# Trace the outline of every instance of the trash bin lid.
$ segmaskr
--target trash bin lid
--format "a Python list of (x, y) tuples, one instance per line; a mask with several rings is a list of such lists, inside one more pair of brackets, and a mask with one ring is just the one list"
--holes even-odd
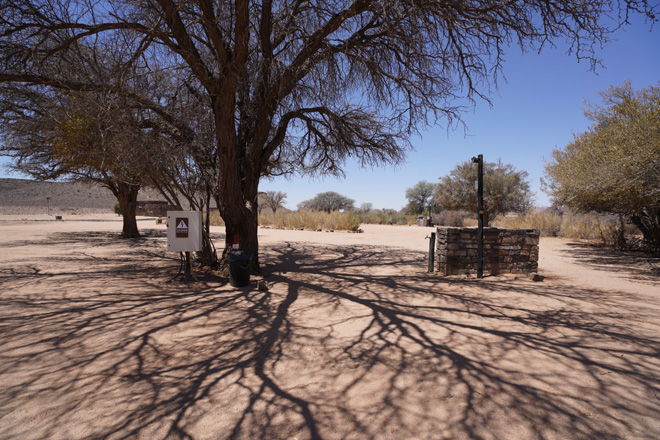
[(227, 254), (227, 259), (230, 261), (237, 261), (250, 260), (252, 257), (252, 253), (244, 251), (234, 251), (236, 252), (231, 252)]

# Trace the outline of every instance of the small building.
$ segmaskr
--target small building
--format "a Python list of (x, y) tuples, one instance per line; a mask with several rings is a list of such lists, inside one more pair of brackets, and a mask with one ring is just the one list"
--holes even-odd
[(431, 217), (429, 216), (418, 216), (418, 218), (417, 222), (418, 226), (427, 227), (428, 227), (432, 226)]
[(166, 201), (137, 201), (137, 207), (136, 214), (140, 216), (167, 217), (167, 211), (174, 211), (180, 209), (175, 206), (170, 204)]

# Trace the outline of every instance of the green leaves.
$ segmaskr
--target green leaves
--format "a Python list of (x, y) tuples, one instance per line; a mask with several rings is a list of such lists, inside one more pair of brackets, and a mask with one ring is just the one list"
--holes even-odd
[[(491, 219), (498, 215), (513, 212), (526, 212), (532, 205), (532, 198), (529, 184), (526, 180), (528, 174), (524, 171), (517, 171), (513, 165), (503, 163), (499, 160), (498, 163), (484, 163), (484, 205), (487, 217)], [(477, 192), (475, 188), (475, 183), (477, 179), (477, 167), (470, 160), (459, 165), (446, 176), (442, 177), (436, 189), (436, 201), (443, 210), (463, 210), (477, 214)]]
[(435, 186), (433, 183), (425, 181), (420, 181), (414, 186), (407, 189), (405, 194), (408, 201), (406, 208), (407, 213), (416, 215), (421, 214), (425, 211), (433, 210), (434, 206), (434, 198)]
[(657, 222), (660, 209), (660, 87), (654, 86), (635, 92), (629, 84), (619, 87), (612, 87), (602, 93), (604, 105), (591, 105), (584, 114), (595, 122), (585, 133), (579, 134), (562, 150), (555, 150), (545, 168), (547, 179), (543, 181), (545, 191), (553, 197), (555, 205), (564, 205), (580, 211), (608, 212), (626, 215), (631, 219), (643, 217), (650, 223), (645, 228), (651, 232), (645, 234), (646, 240), (660, 245), (660, 227)]

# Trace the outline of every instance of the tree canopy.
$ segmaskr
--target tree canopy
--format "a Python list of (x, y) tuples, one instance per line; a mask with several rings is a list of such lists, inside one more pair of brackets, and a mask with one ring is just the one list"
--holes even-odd
[[(498, 215), (514, 212), (526, 212), (532, 205), (532, 196), (527, 178), (527, 172), (515, 170), (515, 166), (498, 161), (497, 163), (484, 162), (483, 166), (484, 178), (484, 196), (485, 224)], [(477, 214), (478, 210), (477, 190), (474, 185), (477, 180), (477, 167), (471, 160), (458, 165), (447, 175), (441, 178), (436, 188), (435, 200), (443, 210), (463, 210)]]
[[(0, 153), (12, 157), (14, 169), (38, 179), (91, 180), (109, 188), (118, 199), (124, 220), (123, 234), (126, 238), (139, 236), (135, 215), (138, 192), (144, 185), (156, 186), (170, 203), (180, 207), (179, 197), (185, 197), (193, 209), (203, 209), (204, 205), (199, 203), (201, 188), (212, 186), (215, 163), (212, 153), (216, 142), (208, 142), (208, 106), (184, 87), (184, 81), (173, 71), (152, 72), (143, 62), (128, 62), (132, 56), (124, 45), (114, 42), (98, 47), (79, 44), (46, 71), (57, 68), (61, 82), (72, 83), (83, 77), (91, 84), (104, 84), (108, 86), (74, 88), (37, 86), (18, 82), (0, 83)], [(159, 103), (157, 109), (150, 105), (155, 101)]]
[(274, 214), (279, 208), (283, 207), (285, 201), (283, 200), (287, 198), (287, 194), (280, 191), (267, 191), (262, 193), (264, 201), (263, 203), (272, 210)]
[(619, 87), (612, 87), (601, 93), (603, 105), (589, 105), (584, 114), (594, 122), (584, 133), (577, 134), (564, 149), (555, 149), (545, 168), (544, 190), (552, 197), (554, 204), (566, 206), (577, 210), (614, 213), (626, 216), (640, 229), (648, 243), (660, 249), (660, 84), (636, 91), (628, 83)]
[(405, 209), (407, 213), (416, 215), (421, 214), (426, 210), (430, 211), (435, 204), (434, 198), (435, 190), (435, 184), (427, 181), (420, 181), (413, 187), (406, 189), (405, 195), (408, 203)]
[[(567, 39), (577, 57), (597, 62), (593, 48), (605, 42), (630, 11), (641, 12), (654, 21), (657, 6), (642, 0), (567, 0), (556, 1), (476, 2), (362, 0), (334, 2), (320, 0), (262, 1), (201, 0), (195, 2), (114, 0), (96, 1), (5, 0), (0, 5), (0, 81), (73, 90), (104, 90), (122, 87), (120, 82), (98, 82), (83, 73), (71, 78), (59, 64), (82, 47), (93, 48), (113, 44), (123, 47), (125, 65), (143, 61), (151, 72), (175, 70), (187, 78), (186, 87), (208, 101), (215, 129), (218, 207), (227, 227), (225, 249), (230, 249), (234, 234), (240, 235), (243, 246), (253, 254), (254, 270), (259, 268), (257, 232), (258, 190), (260, 177), (292, 172), (341, 174), (341, 166), (350, 158), (363, 165), (396, 164), (403, 160), (410, 138), (420, 127), (443, 118), (450, 123), (460, 116), (464, 99), (488, 96), (490, 84), (500, 75), (505, 48), (515, 44), (523, 50), (536, 50), (558, 39)], [(137, 95), (136, 99), (156, 113), (162, 110), (161, 100)]]
[(319, 193), (312, 199), (301, 202), (298, 206), (299, 209), (308, 209), (318, 211), (325, 211), (329, 213), (333, 211), (342, 210), (353, 210), (355, 201), (354, 200), (333, 191), (327, 191), (329, 192)]
[[(135, 215), (138, 191), (149, 181), (148, 170), (156, 151), (160, 148), (159, 140), (140, 128), (140, 122), (133, 111), (116, 95), (93, 93), (69, 93), (37, 91), (20, 87), (1, 87), (0, 116), (0, 131), (4, 141), (0, 148), (1, 153), (14, 158), (13, 168), (36, 179), (55, 179), (64, 177), (70, 180), (83, 180), (97, 182), (111, 190), (118, 199), (124, 221), (122, 235), (131, 238), (139, 236)], [(138, 150), (134, 145), (142, 145)]]

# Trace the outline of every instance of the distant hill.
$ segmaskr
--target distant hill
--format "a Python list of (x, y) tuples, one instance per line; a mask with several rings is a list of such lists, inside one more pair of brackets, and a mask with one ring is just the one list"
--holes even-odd
[[(76, 211), (83, 212), (111, 212), (117, 201), (111, 191), (106, 188), (96, 184), (69, 182), (46, 182), (23, 179), (0, 178), (0, 214), (37, 214), (46, 213), (48, 204), (46, 198), (50, 196), (50, 203), (51, 211), (55, 210), (59, 213)], [(142, 189), (138, 196), (138, 201), (164, 200), (163, 195), (152, 189)], [(262, 212), (272, 212), (265, 205), (261, 194), (259, 204), (263, 207)], [(182, 198), (183, 208), (188, 210), (186, 200)], [(215, 202), (211, 201), (211, 206), (215, 209)], [(289, 211), (285, 207), (280, 210)]]
[[(101, 185), (70, 182), (45, 182), (23, 179), (0, 178), (0, 213), (15, 213), (23, 208), (35, 208), (39, 211), (47, 209), (47, 202), (46, 198), (50, 196), (50, 206), (61, 211), (76, 210), (112, 212), (112, 208), (117, 201), (111, 191)], [(163, 196), (152, 190), (142, 190), (138, 196), (138, 200), (163, 200)]]

